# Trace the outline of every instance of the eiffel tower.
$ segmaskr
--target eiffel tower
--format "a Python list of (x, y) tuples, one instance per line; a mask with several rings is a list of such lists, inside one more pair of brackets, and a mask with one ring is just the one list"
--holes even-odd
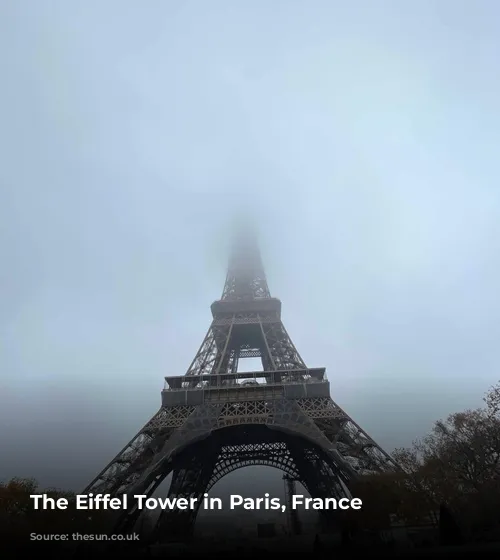
[[(323, 368), (308, 368), (292, 342), (281, 319), (281, 301), (270, 294), (255, 237), (242, 235), (234, 245), (221, 298), (210, 305), (213, 319), (204, 340), (185, 375), (165, 378), (161, 408), (90, 484), (83, 492), (151, 496), (168, 475), (173, 474), (168, 497), (197, 498), (200, 505), (205, 494), (223, 477), (234, 470), (251, 465), (263, 465), (277, 468), (304, 486), (312, 497), (349, 497), (349, 486), (358, 475), (398, 469), (392, 458), (330, 397), (330, 386)], [(155, 533), (159, 540), (188, 538), (194, 527), (197, 510), (163, 510), (157, 523)], [(130, 531), (140, 516), (135, 500), (129, 499), (129, 511), (120, 511), (115, 530)], [(238, 373), (238, 363), (245, 358), (261, 358), (262, 371)]]

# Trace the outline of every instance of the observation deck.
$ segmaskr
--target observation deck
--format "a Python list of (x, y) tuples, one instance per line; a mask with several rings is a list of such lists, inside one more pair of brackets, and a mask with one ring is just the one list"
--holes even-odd
[(254, 400), (297, 399), (331, 396), (325, 368), (312, 368), (314, 369), (261, 371), (236, 373), (214, 374), (199, 376), (185, 376), (165, 377), (165, 386), (162, 392), (162, 406), (167, 407), (185, 405), (193, 406), (200, 405), (206, 402), (233, 402)]
[(218, 300), (212, 303), (211, 307), (211, 311), (214, 318), (223, 315), (242, 313), (276, 313), (279, 318), (281, 315), (281, 301), (276, 298), (242, 298), (238, 299)]

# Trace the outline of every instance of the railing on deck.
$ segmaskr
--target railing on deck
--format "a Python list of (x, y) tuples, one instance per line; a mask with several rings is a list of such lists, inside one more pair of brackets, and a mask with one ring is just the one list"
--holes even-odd
[(246, 372), (231, 374), (206, 375), (200, 376), (187, 376), (165, 377), (164, 391), (206, 390), (215, 389), (250, 389), (255, 386), (260, 388), (281, 386), (291, 384), (314, 383), (328, 383), (325, 368), (313, 368), (315, 369), (294, 370), (290, 370)]

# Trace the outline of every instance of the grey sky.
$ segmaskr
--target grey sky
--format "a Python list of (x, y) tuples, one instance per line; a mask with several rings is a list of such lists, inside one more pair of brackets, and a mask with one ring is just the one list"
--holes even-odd
[(500, 113), (500, 9), (494, 1), (263, 1), (33, 2), (4, 0), (0, 5), (0, 228), (1, 282), (0, 297), (0, 477), (37, 476), (42, 483), (82, 487), (158, 409), (163, 376), (184, 374), (210, 323), (209, 304), (221, 294), (226, 267), (228, 214), (247, 204), (256, 212), (271, 293), (282, 300), (286, 327), (309, 366), (327, 366), (333, 397), (389, 451), (425, 433), (437, 417), (480, 404), (483, 393), (500, 377), (500, 189), (499, 185)]

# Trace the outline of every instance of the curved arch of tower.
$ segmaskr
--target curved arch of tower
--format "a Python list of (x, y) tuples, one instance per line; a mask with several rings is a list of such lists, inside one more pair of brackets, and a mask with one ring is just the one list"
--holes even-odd
[[(325, 368), (308, 368), (292, 342), (281, 320), (281, 300), (271, 297), (256, 242), (248, 238), (237, 243), (231, 256), (222, 297), (211, 305), (213, 320), (199, 349), (185, 375), (165, 378), (161, 408), (130, 442), (86, 488), (85, 493), (134, 494), (151, 495), (168, 474), (173, 473), (169, 497), (197, 497), (199, 504), (204, 493), (226, 474), (244, 466), (260, 464), (279, 468), (291, 477), (302, 482), (312, 497), (341, 497), (348, 493), (349, 483), (360, 474), (398, 469), (391, 457), (331, 399)], [(193, 529), (197, 510), (161, 513), (156, 532), (158, 540), (189, 535)], [(134, 500), (129, 500), (131, 510), (120, 513), (116, 529), (129, 530), (141, 512), (134, 510)], [(238, 364), (244, 358), (261, 358), (263, 371), (238, 373)]]

